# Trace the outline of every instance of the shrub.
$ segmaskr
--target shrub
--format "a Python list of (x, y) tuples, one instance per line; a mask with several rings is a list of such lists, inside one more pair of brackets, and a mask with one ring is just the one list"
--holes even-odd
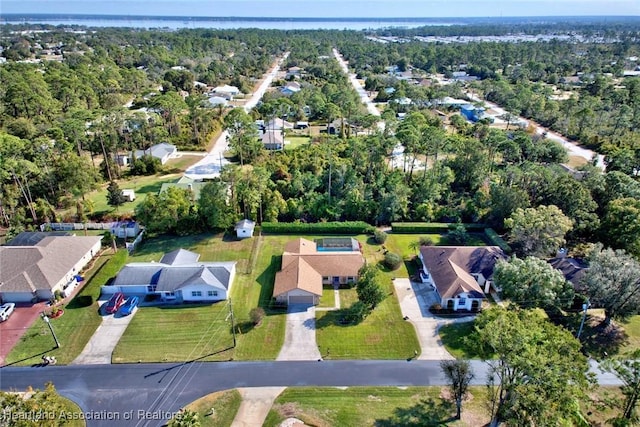
[(365, 222), (361, 221), (346, 221), (343, 222), (300, 223), (302, 222), (290, 223), (284, 223), (266, 222), (262, 223), (262, 232), (266, 233), (281, 234), (368, 234), (373, 232), (374, 228)]
[(379, 230), (375, 230), (374, 233), (374, 240), (379, 244), (384, 244), (386, 241), (388, 237), (387, 233), (386, 233), (383, 231)]
[[(443, 233), (456, 228), (457, 223), (437, 223), (415, 222), (406, 222), (404, 223), (392, 223), (392, 230), (397, 233)], [(479, 224), (469, 223), (464, 225), (467, 231), (471, 232), (476, 231), (482, 232), (486, 228), (486, 224)]]
[(397, 270), (395, 269), (399, 268), (402, 262), (402, 257), (396, 253), (388, 252), (385, 255), (384, 260), (384, 264), (389, 268), (392, 270)]
[(500, 247), (504, 252), (508, 254), (512, 252), (512, 248), (491, 228), (486, 228), (484, 231), (485, 236), (487, 237), (491, 244)]
[(419, 239), (419, 245), (422, 246), (433, 246), (434, 244), (434, 243), (433, 239), (427, 236), (421, 236)]
[(265, 310), (260, 307), (256, 307), (251, 310), (249, 314), (251, 321), (254, 325), (259, 325), (263, 319), (265, 315)]
[(458, 223), (455, 228), (450, 230), (447, 234), (447, 237), (450, 242), (457, 245), (464, 245), (469, 240), (469, 236), (466, 228), (464, 224)]
[(361, 301), (357, 301), (349, 308), (345, 318), (350, 323), (359, 323), (363, 321), (368, 315), (370, 311), (366, 304)]

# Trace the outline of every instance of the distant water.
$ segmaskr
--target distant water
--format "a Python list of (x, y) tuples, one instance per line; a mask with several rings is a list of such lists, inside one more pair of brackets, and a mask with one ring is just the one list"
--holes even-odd
[(95, 16), (31, 15), (5, 15), (0, 17), (0, 24), (42, 24), (60, 26), (113, 27), (176, 29), (193, 28), (227, 29), (248, 28), (288, 30), (312, 30), (316, 29), (339, 30), (359, 30), (395, 27), (413, 28), (427, 25), (438, 26), (458, 25), (463, 23), (429, 18), (401, 18), (393, 19), (379, 18), (320, 18), (316, 19), (304, 18), (223, 18), (185, 17), (103, 16)]

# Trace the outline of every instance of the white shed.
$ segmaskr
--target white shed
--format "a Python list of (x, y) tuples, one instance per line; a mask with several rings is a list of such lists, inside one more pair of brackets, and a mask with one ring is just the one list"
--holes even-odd
[(240, 221), (236, 224), (235, 229), (238, 238), (248, 238), (252, 237), (254, 232), (255, 226), (255, 222), (248, 219), (243, 219), (245, 220)]

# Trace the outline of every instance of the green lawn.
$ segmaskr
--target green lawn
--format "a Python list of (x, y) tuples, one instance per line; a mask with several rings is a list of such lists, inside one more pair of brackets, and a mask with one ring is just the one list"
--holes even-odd
[(84, 273), (87, 283), (82, 290), (68, 305), (64, 306), (64, 315), (50, 321), (61, 344), (61, 348), (53, 349), (54, 341), (48, 328), (43, 321), (37, 320), (29, 329), (7, 357), (6, 364), (13, 364), (28, 365), (40, 363), (42, 354), (46, 353), (56, 357), (60, 364), (67, 364), (74, 360), (81, 352), (101, 322), (97, 301), (100, 294), (101, 287), (114, 277), (127, 260), (127, 250), (121, 250), (114, 257), (109, 248), (96, 258), (92, 269)]
[(335, 296), (334, 289), (332, 288), (325, 287), (324, 289), (323, 287), (323, 292), (318, 307), (325, 308), (330, 308), (335, 307)]
[(621, 324), (624, 328), (626, 335), (626, 341), (624, 346), (622, 347), (621, 352), (622, 353), (635, 350), (640, 348), (640, 315), (632, 316), (627, 322), (621, 322)]
[(474, 331), (474, 322), (466, 322), (464, 323), (455, 323), (442, 326), (439, 330), (440, 337), (444, 345), (448, 352), (458, 359), (467, 359), (478, 358), (478, 355), (474, 348), (466, 338)]
[(198, 413), (198, 418), (202, 427), (229, 427), (232, 423), (234, 419), (242, 400), (240, 394), (236, 389), (214, 393), (203, 397), (188, 405), (187, 408)]
[[(107, 193), (107, 185), (105, 184), (98, 190), (86, 195), (87, 198), (94, 202), (94, 213), (112, 213), (117, 214), (130, 213), (144, 200), (146, 195), (151, 193), (157, 195), (163, 183), (175, 182), (179, 179), (179, 175), (175, 174), (165, 175), (138, 176), (116, 181), (121, 189), (134, 189), (137, 198), (132, 202), (127, 202), (119, 207), (117, 211), (111, 206), (108, 205), (106, 197)], [(75, 214), (75, 206), (72, 210), (67, 210), (67, 214)]]
[(311, 138), (307, 136), (296, 136), (290, 135), (292, 136), (286, 135), (285, 140), (289, 142), (289, 144), (285, 144), (285, 149), (296, 149), (303, 145), (309, 144)]
[[(180, 248), (184, 248), (200, 253), (202, 261), (238, 261), (237, 273), (231, 292), (231, 296), (236, 324), (237, 348), (231, 349), (233, 342), (228, 303), (220, 302), (215, 304), (160, 307), (140, 307), (114, 351), (113, 361), (118, 363), (144, 361), (181, 361), (202, 358), (206, 360), (264, 360), (275, 359), (284, 340), (285, 311), (269, 309), (275, 273), (280, 267), (279, 256), (286, 240), (270, 239), (268, 243), (262, 243), (256, 238), (239, 241), (224, 238), (221, 234), (203, 234), (179, 238), (171, 236), (164, 236), (146, 241), (130, 260), (137, 261), (159, 260), (163, 253)], [(266, 315), (261, 324), (255, 328), (250, 321), (249, 311), (256, 306), (264, 307)], [(256, 257), (250, 256), (253, 250), (259, 251)]]
[(163, 168), (166, 173), (181, 173), (187, 170), (191, 166), (199, 161), (203, 159), (203, 156), (195, 155), (190, 155), (184, 154), (177, 158), (169, 159), (165, 165), (163, 165)]
[(464, 403), (462, 421), (452, 420), (455, 413), (455, 405), (442, 397), (443, 387), (410, 387), (406, 388), (380, 387), (351, 387), (346, 389), (324, 387), (326, 388), (288, 388), (277, 398), (263, 425), (267, 427), (275, 427), (288, 417), (298, 418), (307, 424), (319, 427), (340, 426), (374, 426), (378, 427), (407, 426), (474, 426), (484, 425), (490, 421), (485, 407), (484, 387), (472, 387), (470, 399)]

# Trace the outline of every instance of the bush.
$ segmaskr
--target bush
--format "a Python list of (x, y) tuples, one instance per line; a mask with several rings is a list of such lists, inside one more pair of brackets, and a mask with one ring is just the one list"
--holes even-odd
[(266, 222), (262, 223), (262, 232), (266, 233), (281, 234), (368, 234), (374, 231), (374, 227), (362, 221), (346, 221), (344, 222), (332, 222), (310, 223), (284, 223)]
[(434, 243), (433, 239), (427, 236), (421, 236), (419, 239), (419, 245), (422, 246), (433, 246), (434, 244)]
[(399, 268), (402, 263), (402, 257), (396, 253), (388, 252), (385, 255), (384, 260), (384, 264), (389, 268), (392, 270), (395, 270)]
[(256, 307), (251, 310), (249, 314), (251, 321), (254, 325), (259, 325), (263, 319), (265, 315), (265, 310), (260, 307)]
[[(407, 222), (403, 223), (392, 223), (392, 228), (393, 232), (400, 233), (443, 233), (455, 229), (458, 223), (437, 223), (415, 222)], [(478, 224), (470, 223), (468, 224), (464, 224), (465, 229), (470, 232), (477, 231), (481, 232), (488, 227), (484, 224)]]
[(509, 254), (512, 252), (512, 248), (491, 228), (486, 228), (484, 231), (485, 236), (486, 236), (492, 245), (500, 247), (505, 253)]
[(368, 315), (370, 311), (366, 304), (361, 301), (356, 301), (348, 310), (345, 319), (350, 323), (359, 323), (363, 321)]
[(374, 240), (379, 244), (384, 244), (386, 241), (388, 237), (387, 233), (386, 233), (383, 231), (379, 230), (375, 230), (374, 233)]

